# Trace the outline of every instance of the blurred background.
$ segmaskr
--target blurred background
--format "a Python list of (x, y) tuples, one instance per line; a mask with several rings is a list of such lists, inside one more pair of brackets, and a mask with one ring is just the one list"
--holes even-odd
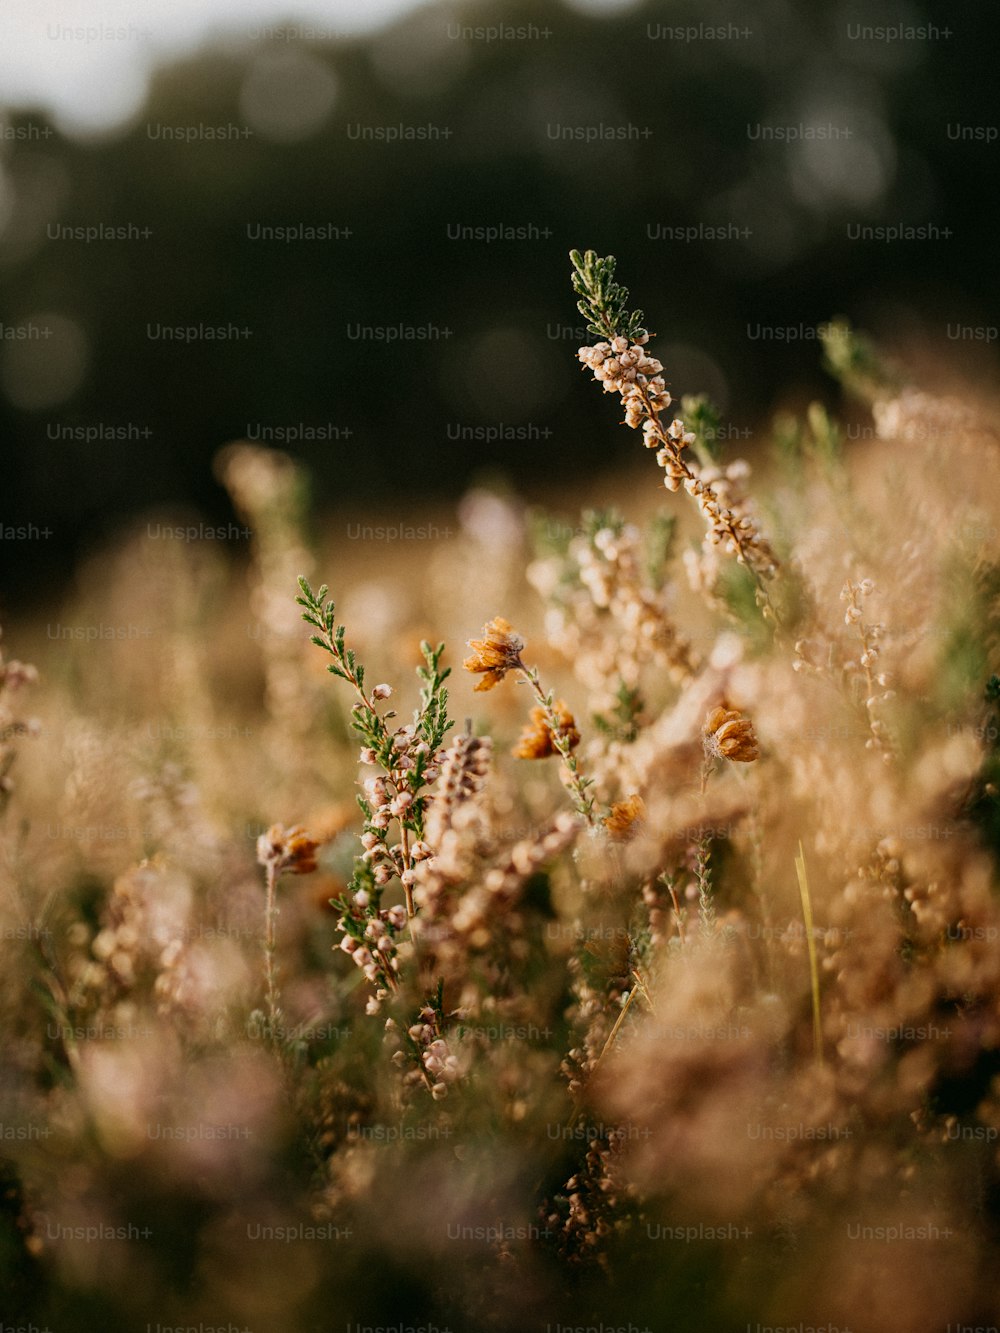
[(284, 449), (306, 466), (318, 515), (333, 509), (357, 520), (395, 507), (415, 523), (475, 483), (505, 484), (527, 497), (646, 462), (574, 363), (584, 335), (570, 288), (567, 249), (590, 247), (619, 256), (619, 275), (645, 309), (674, 393), (708, 392), (748, 456), (777, 408), (833, 397), (814, 332), (818, 324), (842, 313), (909, 358), (931, 389), (964, 376), (981, 386), (997, 371), (995, 222), (984, 202), (996, 164), (991, 38), (983, 12), (925, 0), (920, 4), (571, 0), (467, 4), (242, 0), (105, 0), (101, 5), (8, 0), (0, 17), (0, 615), (61, 595), (75, 562), (135, 521), (222, 525), (221, 539), (240, 552), (246, 544), (211, 461), (222, 444), (242, 438)]

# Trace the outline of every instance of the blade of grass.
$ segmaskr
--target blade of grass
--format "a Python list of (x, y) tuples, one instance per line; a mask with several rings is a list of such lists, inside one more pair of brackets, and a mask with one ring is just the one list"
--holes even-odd
[(799, 853), (795, 861), (806, 934), (809, 961), (812, 1002), (814, 1052), (817, 1063), (823, 1063), (819, 976), (813, 924), (812, 906), (807, 873), (801, 841), (799, 841)]

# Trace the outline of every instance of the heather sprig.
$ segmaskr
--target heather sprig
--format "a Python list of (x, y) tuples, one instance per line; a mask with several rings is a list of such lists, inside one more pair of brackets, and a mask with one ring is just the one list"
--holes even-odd
[(819, 333), (824, 352), (824, 368), (839, 381), (851, 396), (870, 404), (898, 393), (903, 386), (904, 378), (900, 370), (878, 351), (869, 339), (853, 328), (847, 319), (840, 317), (820, 326)]
[(672, 399), (663, 377), (661, 362), (647, 353), (648, 334), (638, 326), (638, 313), (625, 317), (626, 290), (611, 281), (614, 259), (598, 260), (591, 251), (582, 262), (574, 250), (574, 285), (579, 292), (582, 284), (588, 294), (580, 306), (585, 314), (593, 310), (592, 328), (603, 341), (578, 349), (578, 359), (590, 370), (606, 392), (619, 392), (627, 426), (642, 429), (644, 446), (657, 450), (657, 461), (664, 471), (664, 486), (674, 493), (683, 486), (696, 502), (706, 526), (706, 545), (729, 553), (750, 572), (756, 586), (757, 602), (765, 619), (777, 626), (778, 616), (766, 583), (778, 570), (777, 556), (759, 528), (747, 501), (726, 504), (727, 478), (717, 466), (700, 466), (683, 454), (698, 443), (698, 436), (678, 417), (666, 423), (660, 416), (669, 409)]
[(387, 909), (382, 907), (384, 884), (377, 883), (371, 862), (359, 856), (347, 893), (330, 902), (339, 911), (338, 928), (343, 932), (340, 947), (363, 972), (366, 978), (375, 988), (375, 994), (368, 1006), (369, 1012), (377, 1012), (382, 1000), (397, 989), (400, 966), (397, 940), (408, 924), (407, 910), (400, 904)]
[[(310, 640), (334, 658), (326, 669), (352, 686), (359, 700), (352, 709), (352, 725), (362, 739), (360, 762), (382, 769), (379, 775), (364, 780), (365, 795), (357, 798), (366, 820), (362, 837), (365, 859), (373, 864), (374, 884), (381, 888), (396, 874), (405, 890), (407, 917), (415, 915), (412, 893), (415, 862), (432, 853), (422, 840), (428, 785), (438, 777), (443, 740), (452, 723), (447, 718), (447, 692), (443, 687), (451, 669), (440, 667), (445, 644), (421, 644), (426, 664), (417, 670), (422, 685), (420, 706), (410, 724), (389, 728), (395, 711), (379, 712), (377, 706), (392, 695), (392, 688), (385, 682), (365, 690), (365, 670), (345, 641), (345, 627), (336, 623), (334, 602), (328, 601), (326, 584), (314, 593), (305, 578), (300, 577), (298, 604), (305, 608), (301, 617), (319, 631)], [(393, 820), (399, 825), (400, 841), (392, 847), (387, 842), (387, 832)]]
[(594, 780), (583, 776), (573, 751), (580, 739), (572, 717), (565, 705), (542, 687), (537, 668), (525, 664), (521, 656), (525, 642), (502, 617), (496, 617), (484, 627), (482, 640), (468, 640), (468, 645), (474, 652), (462, 662), (464, 669), (483, 678), (475, 686), (477, 691), (491, 689), (512, 671), (530, 685), (538, 701), (538, 707), (534, 711), (531, 737), (523, 737), (516, 753), (523, 758), (541, 758), (557, 752), (563, 761), (561, 778), (572, 799), (574, 807), (592, 826), (595, 822), (594, 801), (588, 790)]
[(588, 790), (593, 784), (593, 780), (582, 774), (574, 750), (579, 738), (572, 717), (555, 697), (552, 690), (545, 691), (540, 682), (538, 668), (523, 666), (519, 669), (523, 677), (530, 685), (539, 701), (543, 716), (543, 725), (550, 739), (552, 748), (563, 760), (562, 780), (571, 797), (574, 808), (592, 825), (595, 821), (594, 800)]
[(642, 325), (643, 316), (640, 310), (628, 310), (629, 294), (628, 289), (613, 280), (617, 260), (613, 256), (599, 257), (594, 250), (588, 250), (582, 255), (574, 249), (569, 255), (573, 265), (572, 280), (574, 289), (580, 297), (578, 309), (588, 321), (588, 329), (599, 337), (611, 338), (621, 336), (633, 341), (644, 341), (648, 335)]

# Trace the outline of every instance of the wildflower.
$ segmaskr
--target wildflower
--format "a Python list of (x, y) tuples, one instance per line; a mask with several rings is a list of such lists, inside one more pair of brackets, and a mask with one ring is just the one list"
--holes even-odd
[(758, 757), (757, 741), (751, 720), (744, 717), (740, 711), (728, 707), (723, 703), (715, 708), (707, 715), (703, 729), (703, 741), (707, 755), (739, 762), (751, 762)]
[(503, 617), (495, 617), (484, 627), (482, 640), (468, 640), (468, 645), (474, 653), (463, 661), (463, 668), (469, 672), (482, 674), (483, 678), (475, 687), (476, 692), (490, 690), (503, 679), (508, 671), (521, 667), (520, 653), (524, 646), (524, 641)]
[(542, 759), (560, 751), (554, 743), (552, 721), (556, 723), (565, 748), (571, 749), (579, 744), (580, 738), (573, 716), (564, 701), (558, 700), (552, 705), (551, 714), (541, 705), (531, 708), (530, 721), (525, 728), (517, 745), (512, 752), (515, 757), (523, 759)]
[(308, 836), (302, 826), (297, 825), (287, 829), (276, 823), (257, 840), (257, 860), (262, 865), (273, 868), (276, 872), (290, 871), (295, 874), (308, 874), (317, 868), (316, 853), (318, 844)]
[[(715, 488), (697, 463), (683, 459), (684, 450), (697, 446), (697, 437), (678, 417), (665, 424), (661, 417), (673, 401), (662, 374), (663, 365), (645, 351), (648, 333), (639, 327), (642, 312), (627, 312), (628, 291), (612, 280), (615, 264), (614, 257), (600, 258), (590, 250), (584, 257), (572, 250), (574, 288), (583, 298), (577, 307), (590, 318), (589, 330), (615, 332), (609, 340), (578, 348), (577, 357), (607, 392), (618, 392), (625, 411), (625, 424), (634, 429), (641, 428), (645, 447), (658, 449), (657, 458), (664, 471), (664, 487), (674, 493), (682, 487), (696, 500), (707, 527), (705, 546), (713, 566), (717, 559), (711, 554), (717, 547), (748, 568), (754, 579), (766, 618), (777, 619), (763, 580), (777, 572), (778, 560), (744, 503), (735, 507), (725, 502), (724, 487)], [(698, 578), (698, 584), (707, 585), (710, 579)]]
[(635, 835), (646, 814), (646, 806), (641, 796), (633, 794), (620, 801), (613, 804), (608, 816), (603, 820), (604, 827), (613, 840), (627, 840)]

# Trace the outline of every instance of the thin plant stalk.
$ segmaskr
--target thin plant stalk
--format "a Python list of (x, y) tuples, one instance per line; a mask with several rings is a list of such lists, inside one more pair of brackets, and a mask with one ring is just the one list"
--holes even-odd
[(814, 1052), (817, 1063), (823, 1063), (819, 973), (813, 925), (813, 917), (807, 872), (801, 840), (799, 840), (799, 853), (795, 861), (806, 934), (809, 961), (812, 1004)]
[(582, 777), (568, 738), (552, 705), (551, 697), (545, 693), (540, 683), (536, 668), (519, 663), (518, 670), (531, 687), (545, 713), (546, 722), (552, 738), (552, 744), (563, 760), (565, 771), (561, 776), (563, 783), (571, 797), (575, 808), (586, 820), (591, 827), (595, 826), (594, 800), (587, 792), (588, 781)]

